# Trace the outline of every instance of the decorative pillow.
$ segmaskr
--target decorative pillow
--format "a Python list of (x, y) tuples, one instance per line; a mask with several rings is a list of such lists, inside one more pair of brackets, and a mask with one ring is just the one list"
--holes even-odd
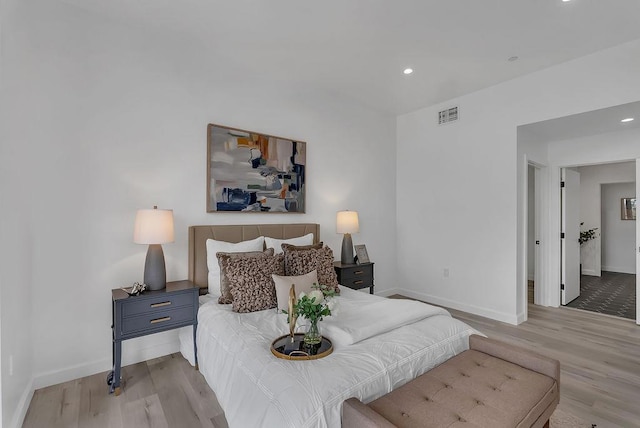
[(231, 293), (233, 297), (232, 310), (236, 312), (245, 313), (258, 311), (277, 307), (277, 302), (274, 283), (272, 278), (272, 274), (283, 275), (283, 255), (276, 255), (271, 257), (239, 258), (233, 258), (226, 256), (222, 256), (223, 264), (229, 279), (231, 287)]
[(211, 239), (207, 239), (206, 244), (208, 273), (208, 292), (216, 294), (220, 288), (220, 270), (218, 261), (216, 255), (219, 252), (234, 253), (242, 252), (263, 251), (264, 247), (264, 237), (262, 236), (255, 239), (244, 241), (237, 243), (231, 243), (224, 241), (219, 241)]
[(317, 271), (314, 270), (306, 274), (297, 276), (288, 276), (272, 275), (275, 286), (277, 301), (277, 306), (280, 311), (288, 309), (289, 293), (292, 284), (295, 284), (295, 290), (297, 298), (302, 291), (306, 294), (310, 293), (314, 284), (318, 285)]
[(265, 242), (266, 248), (274, 248), (276, 254), (282, 254), (283, 252), (281, 245), (284, 244), (289, 244), (297, 246), (312, 245), (314, 236), (313, 233), (310, 233), (301, 237), (285, 239), (284, 240), (267, 237), (265, 237)]
[(318, 242), (320, 243), (301, 246), (298, 246), (290, 244), (285, 243), (281, 244), (281, 247), (283, 251), (283, 253), (287, 251), (297, 251), (308, 250), (312, 249), (317, 250), (321, 249), (325, 246), (324, 245), (323, 241)]
[(287, 276), (302, 275), (310, 272), (316, 270), (319, 284), (334, 288), (336, 293), (340, 292), (336, 273), (333, 265), (334, 259), (332, 250), (327, 246), (319, 249), (313, 248), (301, 249), (291, 245), (283, 244), (285, 267), (285, 272)]
[(216, 254), (220, 270), (220, 296), (218, 300), (218, 304), (231, 304), (233, 300), (233, 297), (230, 291), (231, 285), (225, 268), (223, 263), (223, 259), (228, 258), (245, 258), (266, 257), (270, 257), (274, 255), (274, 249), (268, 249), (263, 251), (236, 253), (226, 253), (220, 252)]

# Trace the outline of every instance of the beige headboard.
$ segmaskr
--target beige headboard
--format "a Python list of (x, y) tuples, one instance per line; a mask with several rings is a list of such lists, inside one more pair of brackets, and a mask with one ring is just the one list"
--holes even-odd
[(319, 224), (305, 223), (296, 223), (292, 224), (235, 225), (213, 225), (189, 226), (189, 280), (196, 284), (202, 289), (201, 294), (206, 293), (208, 286), (208, 273), (206, 247), (206, 240), (211, 239), (235, 243), (256, 238), (262, 236), (280, 239), (286, 239), (303, 236), (309, 233), (314, 233), (314, 243), (319, 242), (320, 230)]

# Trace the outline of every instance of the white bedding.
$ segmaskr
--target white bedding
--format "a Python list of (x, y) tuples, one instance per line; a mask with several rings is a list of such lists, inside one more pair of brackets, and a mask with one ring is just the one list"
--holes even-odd
[(377, 335), (382, 334), (402, 326), (416, 322), (435, 315), (449, 315), (447, 311), (441, 308), (411, 300), (377, 299), (340, 299), (341, 301), (337, 311), (334, 311), (335, 316), (327, 317), (322, 323), (323, 334), (331, 339), (335, 350), (337, 350)]
[[(406, 325), (390, 330), (379, 325), (375, 328), (387, 331), (348, 345), (339, 343), (332, 354), (322, 359), (310, 361), (291, 361), (277, 358), (270, 353), (271, 341), (287, 332), (286, 315), (270, 310), (241, 315), (231, 311), (231, 305), (219, 305), (213, 295), (199, 310), (197, 339), (200, 370), (218, 398), (230, 427), (340, 427), (342, 402), (349, 397), (356, 397), (365, 402), (372, 401), (468, 348), (468, 335), (478, 332), (465, 324), (454, 319), (444, 310), (427, 305), (425, 317), (416, 321), (408, 320)], [(355, 311), (361, 308), (363, 318), (372, 316), (367, 311), (386, 299), (342, 287), (339, 302), (339, 312), (331, 324), (338, 324), (341, 318), (354, 320), (359, 316)], [(192, 348), (192, 335), (185, 330), (180, 334), (182, 351)]]

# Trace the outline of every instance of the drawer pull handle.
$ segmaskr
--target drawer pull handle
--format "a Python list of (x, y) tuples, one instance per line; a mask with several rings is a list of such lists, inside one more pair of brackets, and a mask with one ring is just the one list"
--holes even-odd
[(358, 271), (354, 271), (355, 276), (356, 275), (360, 275), (364, 273), (364, 271), (360, 271), (362, 270)]
[(363, 284), (364, 281), (362, 280), (357, 280), (359, 281), (353, 281), (355, 282), (352, 284), (357, 285)]
[(163, 322), (171, 320), (171, 317), (164, 317), (162, 318), (154, 319), (149, 322), (152, 324), (154, 324)]
[(160, 307), (167, 306), (171, 305), (172, 302), (170, 301), (166, 301), (166, 302), (151, 304), (150, 306), (151, 308), (155, 308)]

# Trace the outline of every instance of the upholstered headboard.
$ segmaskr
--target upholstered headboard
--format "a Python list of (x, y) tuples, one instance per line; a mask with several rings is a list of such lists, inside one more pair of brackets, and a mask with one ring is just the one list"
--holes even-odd
[(286, 239), (303, 236), (309, 233), (314, 233), (314, 243), (319, 242), (319, 224), (305, 223), (296, 223), (292, 224), (235, 225), (213, 225), (189, 226), (189, 280), (201, 287), (201, 294), (206, 293), (208, 286), (208, 273), (206, 247), (206, 239), (211, 239), (235, 243), (256, 238), (262, 236), (278, 239)]

